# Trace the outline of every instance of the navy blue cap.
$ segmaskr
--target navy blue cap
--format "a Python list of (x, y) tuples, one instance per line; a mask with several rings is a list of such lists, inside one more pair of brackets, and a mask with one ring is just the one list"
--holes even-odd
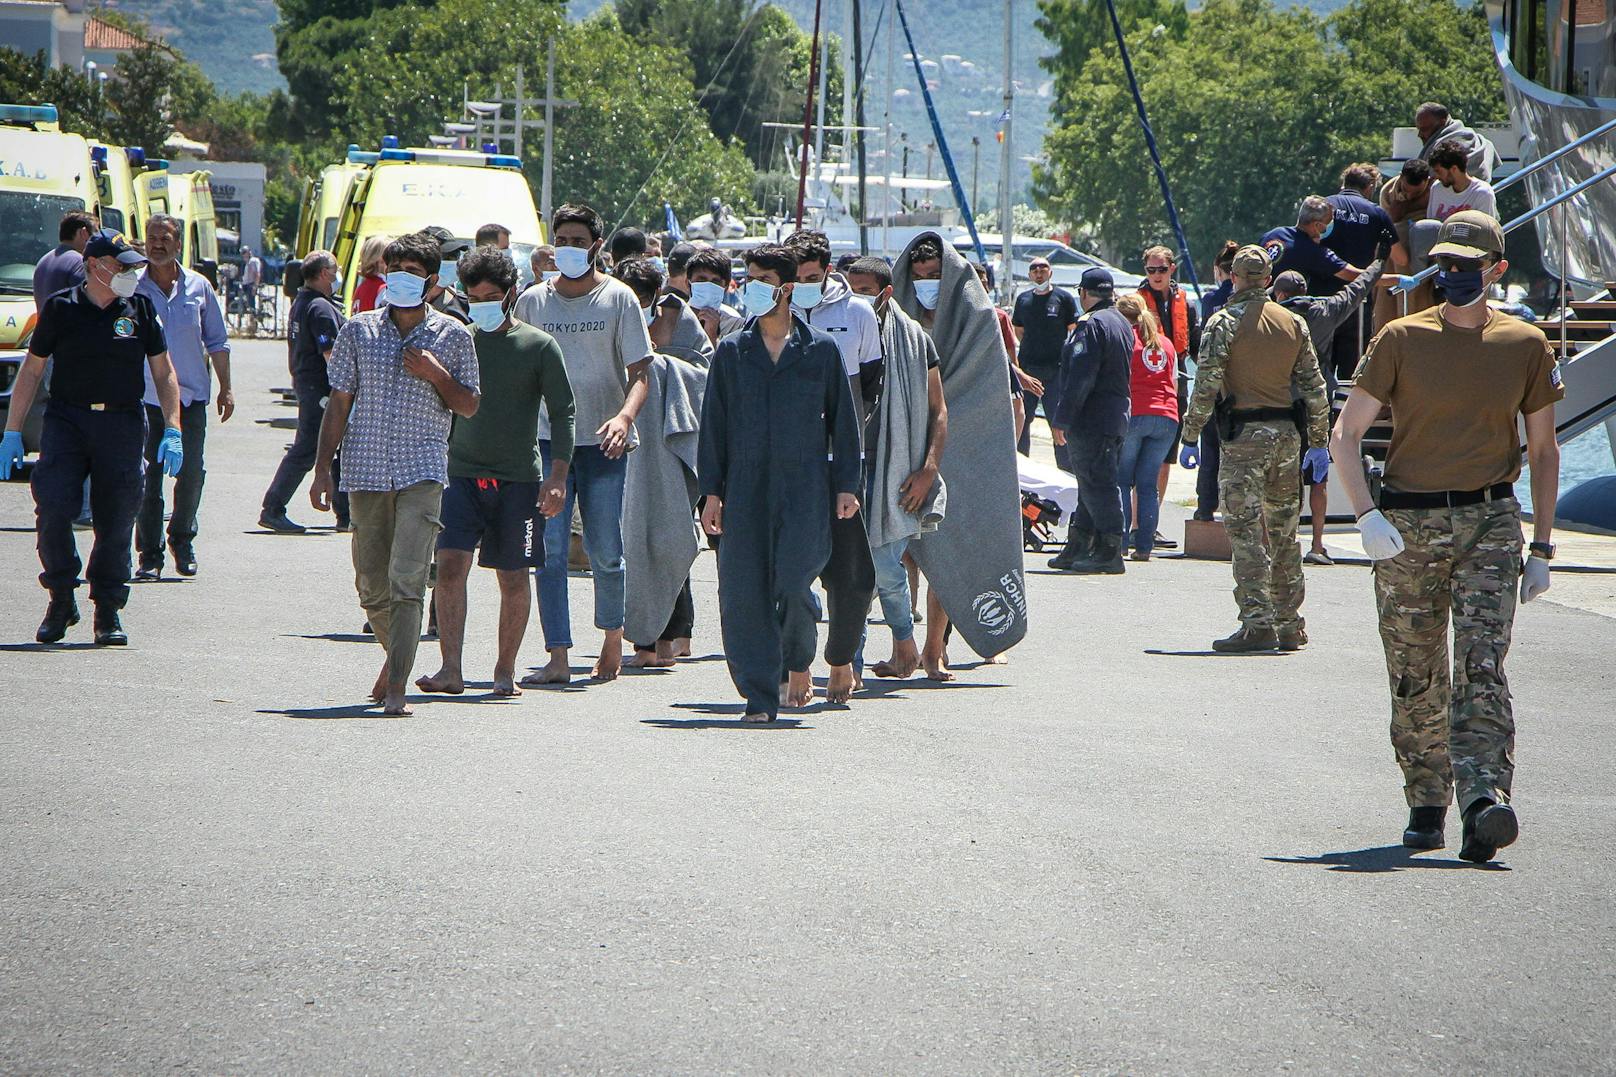
[(1114, 288), (1114, 281), (1109, 270), (1099, 267), (1091, 267), (1083, 271), (1080, 282), (1080, 289), (1096, 294), (1110, 294)]
[(110, 228), (105, 228), (91, 235), (84, 253), (85, 258), (114, 256), (121, 264), (132, 266), (147, 264), (147, 257), (130, 245), (122, 233)]

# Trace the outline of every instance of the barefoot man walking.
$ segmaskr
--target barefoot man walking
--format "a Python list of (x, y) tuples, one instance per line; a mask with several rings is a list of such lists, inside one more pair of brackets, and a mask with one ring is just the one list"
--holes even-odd
[(387, 657), (370, 695), (390, 716), (413, 713), (404, 698), (419, 642), (426, 584), (439, 525), (442, 491), (447, 482), (447, 448), (453, 415), (472, 417), (479, 407), (479, 373), (471, 335), (459, 322), (426, 306), (425, 294), (438, 277), (442, 254), (437, 240), (420, 232), (395, 239), (386, 250), (387, 307), (354, 316), (339, 332), (327, 367), (332, 391), (322, 424), (310, 499), (317, 511), (331, 511), (333, 493), (332, 461), (340, 445), (343, 455), (342, 490), (349, 493), (353, 527), (352, 552), (360, 602)]

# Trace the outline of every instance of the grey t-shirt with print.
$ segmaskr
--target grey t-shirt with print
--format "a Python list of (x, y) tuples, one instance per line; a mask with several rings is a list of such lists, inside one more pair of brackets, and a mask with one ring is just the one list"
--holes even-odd
[[(533, 284), (517, 301), (514, 312), (517, 319), (551, 334), (559, 344), (576, 405), (576, 445), (593, 446), (600, 444), (599, 428), (622, 410), (628, 386), (628, 367), (648, 357), (653, 351), (641, 307), (633, 291), (616, 279), (606, 278), (586, 295), (570, 299), (561, 295), (551, 282)], [(540, 438), (549, 439), (548, 415), (540, 414)], [(631, 432), (630, 445), (638, 442)]]

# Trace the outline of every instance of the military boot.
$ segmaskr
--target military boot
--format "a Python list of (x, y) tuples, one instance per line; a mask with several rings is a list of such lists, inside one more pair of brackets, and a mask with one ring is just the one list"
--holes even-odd
[(1063, 571), (1069, 570), (1075, 563), (1090, 556), (1096, 539), (1095, 533), (1090, 530), (1077, 528), (1075, 525), (1070, 527), (1065, 545), (1059, 553), (1048, 562), (1048, 567)]
[(56, 643), (63, 639), (68, 628), (78, 623), (80, 619), (79, 610), (71, 591), (58, 595), (53, 595), (49, 603), (45, 616), (36, 632), (36, 641), (43, 644)]
[(1068, 571), (1078, 574), (1125, 574), (1125, 566), (1121, 551), (1120, 537), (1113, 535), (1096, 536), (1092, 554), (1074, 563)]
[(94, 639), (97, 646), (126, 646), (129, 640), (122, 627), (118, 609), (114, 606), (97, 604), (94, 616)]
[(1493, 860), (1499, 848), (1512, 844), (1519, 835), (1519, 823), (1513, 810), (1508, 804), (1499, 804), (1489, 799), (1483, 798), (1475, 802), (1463, 812), (1463, 841), (1459, 855), (1461, 859), (1477, 863), (1485, 863)]
[(1217, 653), (1249, 653), (1276, 650), (1280, 642), (1272, 628), (1254, 628), (1243, 626), (1230, 636), (1213, 641), (1212, 648)]
[(1402, 843), (1407, 849), (1426, 850), (1441, 848), (1445, 843), (1444, 832), (1446, 806), (1423, 806), (1411, 808), (1408, 824), (1402, 836)]
[(1307, 646), (1309, 641), (1305, 629), (1299, 625), (1288, 628), (1279, 629), (1276, 633), (1278, 641), (1279, 650), (1289, 652), (1298, 651)]

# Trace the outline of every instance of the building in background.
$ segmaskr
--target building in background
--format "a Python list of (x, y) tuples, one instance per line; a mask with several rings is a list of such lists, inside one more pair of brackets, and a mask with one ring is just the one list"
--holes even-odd
[(84, 49), (87, 22), (86, 0), (0, 0), (0, 42), (27, 55), (43, 52), (51, 66), (81, 68), (86, 60)]
[(262, 163), (184, 159), (171, 161), (170, 168), (171, 174), (184, 174), (204, 170), (211, 172), (211, 187), (218, 228), (236, 233), (240, 244), (261, 252), (263, 248), (263, 228), (266, 169)]

